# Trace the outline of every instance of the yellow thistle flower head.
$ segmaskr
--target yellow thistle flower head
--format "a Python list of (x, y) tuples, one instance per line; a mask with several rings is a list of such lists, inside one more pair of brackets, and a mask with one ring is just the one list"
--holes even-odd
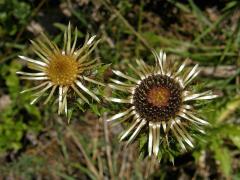
[(85, 86), (85, 82), (94, 83), (100, 85), (104, 85), (88, 77), (85, 72), (90, 71), (94, 68), (99, 65), (96, 59), (91, 59), (90, 56), (93, 51), (97, 45), (99, 41), (94, 41), (96, 36), (91, 37), (87, 36), (86, 40), (81, 48), (76, 48), (77, 42), (77, 28), (75, 28), (74, 37), (72, 37), (71, 28), (70, 22), (65, 31), (64, 36), (63, 48), (61, 49), (53, 42), (49, 40), (45, 34), (42, 34), (40, 39), (31, 42), (33, 46), (33, 50), (40, 59), (34, 59), (27, 57), (23, 56), (19, 56), (19, 58), (25, 61), (29, 64), (29, 68), (38, 72), (17, 72), (17, 74), (20, 74), (22, 79), (37, 81), (39, 82), (39, 85), (29, 89), (22, 91), (22, 93), (30, 91), (35, 91), (34, 96), (36, 97), (32, 100), (31, 104), (35, 103), (39, 99), (46, 93), (48, 93), (48, 95), (44, 103), (44, 104), (48, 103), (55, 93), (58, 94), (58, 104), (59, 102), (58, 113), (60, 114), (64, 111), (67, 115), (67, 98), (70, 92), (75, 92), (81, 99), (87, 103), (89, 103), (88, 99), (85, 97), (84, 93), (88, 94), (94, 99), (99, 102), (99, 98), (90, 90)]
[(137, 75), (134, 77), (130, 76), (118, 71), (113, 70), (113, 73), (127, 81), (126, 83), (116, 79), (111, 79), (112, 83), (108, 84), (110, 88), (122, 91), (128, 94), (128, 98), (123, 99), (112, 97), (105, 97), (110, 101), (118, 103), (125, 103), (128, 109), (113, 116), (106, 120), (109, 122), (120, 122), (129, 121), (130, 125), (129, 128), (122, 133), (120, 140), (123, 140), (129, 137), (127, 143), (131, 143), (141, 131), (148, 129), (148, 152), (149, 156), (157, 157), (159, 152), (159, 148), (163, 145), (169, 148), (173, 143), (169, 141), (169, 137), (174, 138), (183, 150), (187, 150), (187, 146), (193, 148), (194, 146), (194, 140), (189, 130), (194, 127), (198, 132), (205, 133), (201, 126), (210, 124), (207, 121), (196, 116), (196, 112), (194, 109), (194, 101), (199, 100), (206, 100), (218, 97), (210, 91), (199, 93), (192, 92), (188, 87), (190, 83), (199, 73), (198, 66), (197, 64), (190, 70), (184, 70), (186, 62), (182, 64), (176, 69), (176, 64), (171, 66), (171, 61), (166, 61), (166, 54), (161, 50), (159, 54), (154, 51), (155, 61), (156, 62), (155, 66), (149, 66), (142, 60), (136, 60), (137, 66), (129, 65), (130, 69)]

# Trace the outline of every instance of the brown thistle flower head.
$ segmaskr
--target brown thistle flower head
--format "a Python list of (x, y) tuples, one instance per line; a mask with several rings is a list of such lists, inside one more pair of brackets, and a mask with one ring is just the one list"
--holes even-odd
[(137, 66), (129, 65), (131, 69), (136, 75), (136, 77), (129, 76), (119, 71), (113, 71), (113, 73), (127, 81), (126, 83), (116, 79), (111, 79), (112, 83), (110, 83), (108, 87), (128, 93), (128, 98), (123, 99), (112, 97), (105, 97), (110, 101), (118, 103), (123, 103), (127, 104), (128, 109), (113, 116), (108, 119), (109, 122), (128, 121), (131, 123), (128, 129), (122, 133), (120, 140), (122, 140), (130, 136), (127, 143), (131, 143), (147, 124), (148, 126), (148, 150), (149, 156), (157, 157), (158, 155), (160, 146), (164, 145), (170, 146), (169, 137), (174, 138), (179, 144), (182, 149), (186, 151), (186, 145), (192, 148), (194, 147), (194, 140), (189, 131), (194, 126), (197, 131), (204, 133), (204, 131), (201, 126), (210, 124), (207, 121), (196, 116), (196, 111), (194, 111), (194, 101), (199, 100), (206, 100), (218, 97), (210, 91), (199, 93), (195, 93), (189, 90), (189, 83), (199, 74), (198, 65), (196, 65), (190, 70), (184, 70), (186, 63), (181, 64), (175, 72), (176, 63), (172, 67), (170, 61), (166, 61), (166, 54), (161, 50), (159, 54), (154, 51), (156, 66), (148, 66), (143, 60), (136, 60)]
[(67, 98), (70, 92), (75, 92), (81, 99), (87, 103), (89, 103), (88, 99), (85, 97), (84, 92), (90, 96), (94, 99), (99, 102), (99, 98), (89, 89), (85, 86), (84, 82), (88, 82), (100, 85), (104, 85), (102, 83), (92, 79), (88, 77), (84, 72), (89, 71), (100, 65), (99, 64), (96, 59), (91, 59), (90, 55), (93, 51), (97, 45), (99, 41), (94, 41), (96, 36), (91, 37), (87, 36), (86, 40), (81, 48), (76, 48), (77, 42), (77, 28), (75, 28), (74, 38), (72, 39), (71, 27), (70, 22), (65, 31), (64, 36), (63, 48), (61, 49), (53, 42), (48, 39), (45, 34), (42, 34), (41, 38), (35, 41), (31, 41), (33, 46), (33, 50), (40, 59), (34, 59), (27, 57), (23, 56), (19, 56), (19, 58), (25, 61), (29, 64), (29, 68), (38, 72), (17, 72), (17, 74), (21, 75), (21, 79), (25, 79), (39, 82), (39, 85), (29, 89), (22, 91), (22, 93), (30, 91), (35, 91), (34, 95), (33, 93), (34, 98), (31, 103), (32, 104), (39, 100), (43, 95), (48, 93), (46, 100), (45, 99), (44, 104), (47, 104), (54, 95), (55, 93), (58, 94), (58, 113), (60, 114), (64, 111), (66, 115), (68, 110), (67, 105)]

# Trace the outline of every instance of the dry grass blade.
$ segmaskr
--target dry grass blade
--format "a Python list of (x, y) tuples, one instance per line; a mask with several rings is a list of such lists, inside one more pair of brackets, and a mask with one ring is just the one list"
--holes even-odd
[(107, 161), (108, 161), (109, 172), (111, 177), (111, 179), (115, 179), (114, 176), (113, 166), (111, 152), (112, 151), (111, 148), (110, 144), (109, 135), (108, 125), (106, 119), (106, 112), (103, 116), (103, 121), (104, 131), (104, 135), (106, 144), (105, 148), (106, 148)]
[(102, 179), (102, 178), (93, 164), (87, 155), (82, 145), (79, 140), (76, 136), (73, 131), (73, 128), (72, 130), (69, 126), (67, 129), (67, 133), (72, 137), (72, 139), (76, 145), (82, 153), (86, 161), (86, 163), (91, 172), (95, 175), (97, 179)]
[(104, 0), (100, 0), (100, 1), (107, 9), (108, 10), (116, 15), (123, 23), (138, 39), (139, 37), (139, 39), (143, 44), (145, 47), (151, 51), (152, 49), (151, 45), (150, 45), (144, 37), (134, 29), (132, 25), (130, 24), (129, 23), (121, 14), (117, 9), (110, 5), (110, 3), (108, 3)]

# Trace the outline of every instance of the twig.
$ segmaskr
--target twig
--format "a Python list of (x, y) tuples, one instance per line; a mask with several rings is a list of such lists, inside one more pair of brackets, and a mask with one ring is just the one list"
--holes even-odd
[(123, 157), (122, 156), (121, 166), (119, 171), (119, 175), (117, 176), (122, 177), (123, 177), (124, 171), (125, 173), (127, 158), (129, 153), (128, 153), (126, 149), (128, 147), (124, 146), (123, 149), (123, 153), (121, 153)]
[(113, 166), (112, 164), (111, 149), (109, 137), (109, 133), (108, 128), (107, 121), (105, 121), (106, 117), (106, 113), (104, 113), (103, 118), (104, 133), (106, 144), (106, 152), (107, 158), (109, 169), (110, 174), (111, 178), (111, 179), (115, 179), (114, 176)]
[(155, 157), (149, 157), (147, 160), (147, 165), (144, 177), (146, 179), (150, 178), (148, 177), (153, 173), (155, 166), (156, 161), (157, 163), (157, 158)]
[(103, 164), (102, 160), (100, 156), (97, 156), (98, 163), (99, 173), (101, 177), (104, 177), (103, 172)]
[[(142, 24), (142, 16), (144, 3), (143, 2), (145, 1), (141, 0), (140, 3), (140, 8), (139, 13), (138, 22), (137, 33), (138, 31), (140, 35), (141, 34)], [(140, 40), (141, 39), (137, 38), (135, 51), (136, 57), (139, 57), (139, 44)]]
[(219, 78), (228, 78), (232, 76), (236, 75), (237, 70), (236, 66), (229, 66), (223, 65), (225, 66), (209, 67), (200, 67), (201, 73), (201, 75), (209, 77), (210, 76), (216, 77)]
[[(240, 77), (239, 74), (236, 78), (236, 82), (237, 88), (236, 90), (239, 95), (240, 90), (239, 87), (240, 81)], [(240, 66), (240, 53), (238, 53), (237, 64), (237, 68), (239, 68)]]

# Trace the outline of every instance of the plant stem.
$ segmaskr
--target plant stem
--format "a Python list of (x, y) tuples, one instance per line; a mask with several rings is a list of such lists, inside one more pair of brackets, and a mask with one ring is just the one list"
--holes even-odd
[(106, 152), (108, 164), (110, 174), (111, 178), (111, 179), (115, 179), (114, 176), (113, 166), (112, 161), (111, 153), (111, 149), (109, 137), (109, 134), (107, 122), (105, 119), (106, 119), (106, 113), (102, 116), (104, 117), (103, 121), (104, 131), (104, 135), (106, 143)]
[(102, 179), (102, 178), (99, 174), (97, 170), (91, 161), (88, 157), (81, 143), (74, 133), (72, 129), (69, 126), (67, 129), (68, 134), (72, 137), (72, 138), (74, 142), (79, 149), (82, 153), (86, 161), (86, 163), (88, 167), (96, 177), (98, 179)]
[(152, 51), (152, 48), (147, 41), (140, 33), (135, 30), (131, 24), (129, 24), (129, 23), (121, 14), (117, 9), (110, 5), (104, 0), (100, 0), (101, 3), (102, 1), (102, 3), (106, 8), (108, 10), (116, 15), (123, 23), (136, 37), (140, 40), (145, 47), (151, 51)]

